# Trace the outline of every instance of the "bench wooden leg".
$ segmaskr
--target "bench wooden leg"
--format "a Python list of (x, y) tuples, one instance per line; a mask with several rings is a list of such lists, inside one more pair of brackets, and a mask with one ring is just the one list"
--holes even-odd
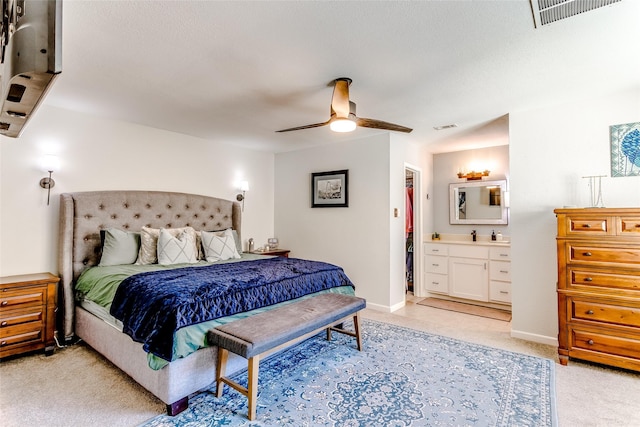
[(357, 347), (359, 351), (362, 351), (362, 343), (360, 331), (359, 318), (359, 312), (356, 312), (353, 316), (354, 332), (349, 331), (342, 328), (342, 323), (336, 325), (336, 326), (326, 328), (327, 334), (327, 340), (330, 341), (331, 339), (331, 331), (335, 331), (351, 336), (355, 337), (357, 342)]
[(359, 351), (362, 351), (362, 343), (360, 331), (359, 318), (359, 312), (356, 312), (353, 318), (354, 327), (355, 335), (357, 343), (357, 347)]
[(219, 347), (218, 350), (217, 366), (216, 377), (216, 397), (221, 397), (223, 393), (224, 382), (222, 380), (225, 375), (226, 368), (226, 364), (228, 359), (228, 350)]
[(248, 388), (247, 392), (248, 404), (248, 416), (249, 420), (254, 420), (256, 416), (257, 395), (258, 385), (259, 361), (260, 357), (259, 355), (251, 357), (248, 362)]

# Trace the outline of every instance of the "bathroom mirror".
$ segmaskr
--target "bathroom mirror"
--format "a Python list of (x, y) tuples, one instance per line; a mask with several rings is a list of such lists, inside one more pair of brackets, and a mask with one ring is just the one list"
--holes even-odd
[(507, 184), (506, 180), (496, 180), (492, 181), (470, 181), (450, 184), (450, 224), (508, 224), (507, 189)]

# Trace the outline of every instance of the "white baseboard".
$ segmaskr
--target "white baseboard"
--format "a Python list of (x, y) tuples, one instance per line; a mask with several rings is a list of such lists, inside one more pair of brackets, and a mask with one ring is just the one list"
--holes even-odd
[(368, 301), (367, 302), (367, 308), (370, 309), (377, 311), (388, 313), (390, 313), (399, 309), (405, 306), (405, 301), (403, 301), (390, 307), (390, 306), (383, 305), (372, 303)]
[(511, 337), (548, 345), (554, 346), (558, 347), (558, 342), (557, 338), (534, 334), (528, 332), (513, 330), (512, 328), (511, 333)]

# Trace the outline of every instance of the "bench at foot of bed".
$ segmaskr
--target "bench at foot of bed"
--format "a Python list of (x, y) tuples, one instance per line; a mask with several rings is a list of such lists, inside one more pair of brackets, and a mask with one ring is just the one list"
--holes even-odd
[[(356, 338), (358, 351), (362, 349), (359, 321), (359, 311), (365, 308), (366, 300), (354, 296), (338, 294), (323, 294), (214, 328), (206, 332), (209, 345), (219, 347), (216, 377), (216, 395), (221, 398), (224, 384), (228, 385), (248, 397), (248, 418), (254, 421), (256, 414), (257, 393), (259, 362), (261, 357), (310, 337), (322, 330), (327, 329), (327, 339), (331, 340), (331, 330), (341, 332)], [(248, 386), (247, 389), (225, 376), (226, 364), (229, 351), (248, 359)], [(353, 317), (354, 333), (336, 326)]]

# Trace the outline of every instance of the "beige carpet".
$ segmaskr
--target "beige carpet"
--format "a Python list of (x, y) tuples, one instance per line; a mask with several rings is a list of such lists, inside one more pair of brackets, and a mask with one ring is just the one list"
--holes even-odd
[(426, 298), (416, 303), (418, 304), (431, 307), (446, 310), (458, 312), (478, 316), (509, 322), (512, 317), (511, 312), (470, 304), (433, 298)]

